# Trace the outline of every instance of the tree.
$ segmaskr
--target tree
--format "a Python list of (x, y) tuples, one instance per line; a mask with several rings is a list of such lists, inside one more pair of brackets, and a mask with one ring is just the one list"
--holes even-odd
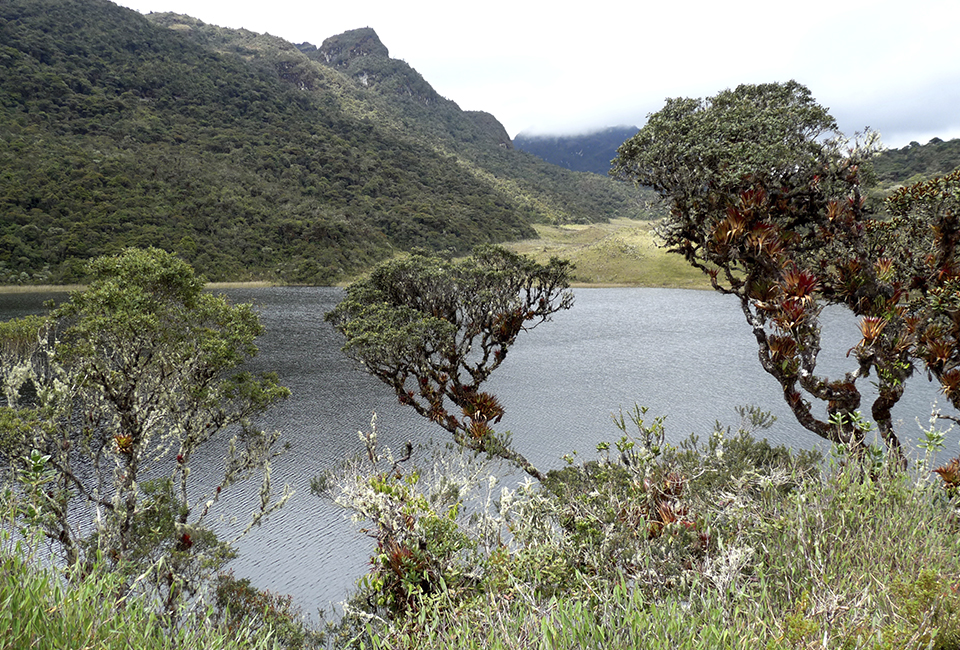
[[(960, 239), (960, 168), (946, 175), (898, 189), (885, 202), (894, 219), (879, 225), (878, 234), (889, 250), (890, 273), (908, 281), (911, 300), (903, 309), (904, 330), (915, 357), (923, 363), (926, 370), (940, 381), (942, 390), (954, 408), (960, 409), (960, 261), (958, 247)], [(955, 415), (943, 415), (947, 419), (960, 422)]]
[[(893, 429), (891, 410), (903, 394), (904, 385), (922, 354), (909, 301), (916, 287), (905, 260), (924, 260), (930, 238), (921, 215), (912, 233), (869, 209), (861, 188), (869, 178), (868, 163), (878, 146), (876, 134), (869, 133), (851, 142), (839, 135), (835, 121), (802, 84), (794, 83), (745, 85), (704, 100), (670, 99), (638, 134), (619, 148), (613, 173), (654, 188), (671, 208), (659, 231), (667, 246), (706, 273), (717, 291), (736, 296), (758, 343), (761, 366), (779, 382), (787, 403), (802, 426), (833, 443), (863, 445), (866, 430), (858, 414), (862, 397), (857, 381), (874, 373), (878, 392), (870, 411), (888, 448), (899, 455), (900, 443)], [(816, 372), (821, 345), (819, 316), (825, 305), (844, 305), (860, 318), (861, 340), (850, 352), (857, 365), (840, 377), (831, 379)], [(826, 405), (826, 414), (815, 411), (811, 400)]]
[[(540, 480), (542, 474), (490, 427), (503, 416), (503, 408), (494, 396), (480, 390), (481, 384), (500, 366), (519, 333), (549, 319), (553, 313), (572, 306), (572, 294), (568, 291), (570, 263), (553, 258), (546, 266), (496, 246), (482, 246), (464, 261), (452, 262), (419, 254), (382, 264), (367, 277), (348, 286), (346, 298), (326, 317), (347, 340), (343, 351), (361, 363), (368, 372), (393, 388), (399, 400), (450, 432), (459, 445), (506, 459)], [(447, 400), (461, 409), (461, 415), (448, 411)]]
[[(69, 566), (92, 566), (99, 554), (128, 575), (152, 575), (168, 611), (201, 580), (231, 557), (230, 545), (219, 540), (208, 526), (208, 514), (225, 488), (259, 470), (262, 474), (261, 501), (250, 522), (251, 527), (288, 498), (287, 489), (279, 500), (271, 500), (269, 461), (279, 433), (266, 433), (253, 427), (248, 420), (288, 394), (273, 375), (254, 376), (239, 367), (257, 352), (254, 341), (264, 330), (251, 305), (230, 306), (223, 297), (203, 292), (203, 282), (186, 263), (159, 249), (127, 249), (118, 256), (94, 259), (87, 267), (93, 279), (88, 289), (77, 293), (46, 317), (0, 324), (4, 387), (8, 402), (6, 413), (18, 426), (5, 426), (6, 441), (14, 441), (11, 463), (27, 457), (12, 473), (29, 505), (20, 512), (53, 542)], [(235, 430), (228, 442), (222, 479), (215, 485), (196, 485), (190, 476), (196, 452), (227, 429)]]

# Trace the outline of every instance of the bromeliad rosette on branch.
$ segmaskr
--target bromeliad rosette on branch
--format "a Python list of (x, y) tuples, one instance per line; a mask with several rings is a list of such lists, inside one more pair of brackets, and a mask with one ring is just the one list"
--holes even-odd
[[(958, 298), (956, 276), (956, 175), (899, 191), (887, 204), (893, 216), (871, 212), (862, 191), (869, 178), (869, 160), (879, 149), (877, 134), (869, 132), (851, 142), (839, 135), (835, 121), (802, 84), (792, 83), (745, 85), (702, 100), (670, 99), (639, 133), (620, 148), (612, 173), (654, 188), (671, 208), (658, 231), (667, 246), (708, 275), (715, 290), (736, 296), (757, 341), (761, 366), (780, 383), (785, 400), (802, 426), (833, 443), (863, 446), (866, 432), (859, 414), (863, 397), (857, 381), (871, 375), (878, 389), (869, 411), (891, 453), (902, 454), (890, 415), (918, 361), (937, 377), (954, 406), (960, 394), (960, 370), (957, 366)], [(861, 341), (848, 352), (856, 364), (840, 377), (828, 378), (817, 367), (821, 346), (820, 314), (827, 305), (843, 305), (860, 318)]]
[(568, 291), (570, 263), (554, 259), (544, 265), (496, 246), (479, 247), (470, 258), (455, 262), (417, 254), (380, 265), (368, 277), (349, 286), (344, 300), (326, 317), (347, 340), (343, 350), (376, 377), (393, 388), (399, 400), (450, 432), (459, 445), (506, 459), (539, 480), (543, 475), (510, 445), (507, 436), (495, 432), (491, 425), (498, 423), (504, 411), (496, 397), (481, 390), (481, 385), (505, 359), (508, 351), (520, 333), (550, 319), (553, 313), (572, 306), (572, 294)]

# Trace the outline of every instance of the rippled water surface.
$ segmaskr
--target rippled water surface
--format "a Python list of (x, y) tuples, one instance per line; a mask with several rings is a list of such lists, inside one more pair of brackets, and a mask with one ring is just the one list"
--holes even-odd
[[(650, 289), (579, 289), (573, 309), (522, 335), (487, 388), (499, 397), (507, 412), (500, 426), (512, 432), (515, 447), (542, 470), (561, 466), (561, 456), (576, 450), (582, 459), (590, 459), (597, 442), (618, 438), (610, 414), (637, 404), (649, 407), (649, 416), (666, 415), (667, 435), (676, 442), (694, 432), (706, 437), (715, 421), (736, 425), (736, 405), (754, 404), (773, 412), (780, 419), (766, 434), (771, 440), (805, 448), (819, 444), (817, 438), (794, 424), (775, 381), (761, 370), (756, 354), (756, 344), (734, 299), (709, 292)], [(231, 566), (238, 576), (250, 577), (256, 586), (293, 595), (305, 611), (334, 610), (364, 569), (372, 544), (337, 507), (308, 493), (310, 478), (361, 448), (356, 432), (368, 427), (371, 413), (376, 410), (381, 443), (398, 449), (406, 440), (446, 442), (446, 433), (396, 404), (389, 388), (366, 375), (339, 351), (341, 343), (323, 317), (343, 294), (334, 288), (259, 288), (225, 291), (233, 302), (255, 302), (267, 328), (256, 363), (258, 369), (276, 371), (293, 396), (269, 412), (260, 425), (280, 430), (291, 448), (274, 463), (273, 486), (288, 483), (298, 492), (285, 508), (239, 542), (240, 556)], [(858, 341), (854, 320), (838, 310), (825, 315), (823, 357), (835, 360), (824, 367), (834, 376), (853, 367), (845, 352)], [(916, 437), (918, 417), (925, 425), (936, 390), (922, 377), (917, 377), (894, 413), (905, 439)], [(0, 295), (0, 319), (36, 312), (50, 295)], [(258, 484), (237, 491), (224, 505), (240, 512), (250, 509)], [(195, 478), (218, 471), (220, 450), (211, 450)], [(225, 521), (221, 525), (225, 532), (238, 526)]]

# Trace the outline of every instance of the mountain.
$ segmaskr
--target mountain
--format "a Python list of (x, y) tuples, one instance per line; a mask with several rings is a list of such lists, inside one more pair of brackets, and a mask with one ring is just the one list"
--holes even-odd
[(945, 141), (935, 137), (922, 146), (917, 142), (912, 142), (907, 146), (897, 149), (886, 149), (874, 161), (874, 171), (879, 181), (884, 184), (902, 184), (913, 179), (919, 180), (948, 173), (960, 166), (960, 139)]
[(530, 153), (550, 163), (575, 171), (606, 175), (609, 171), (617, 150), (622, 143), (636, 134), (639, 128), (630, 126), (617, 126), (586, 134), (567, 136), (543, 136), (521, 133), (514, 138), (514, 147)]
[(564, 170), (515, 149), (501, 124), (490, 114), (464, 111), (440, 95), (409, 65), (393, 59), (372, 29), (355, 30), (326, 39), (318, 48), (244, 30), (225, 29), (174, 13), (142, 15), (104, 0), (5, 0), (0, 6), (0, 283), (81, 281), (83, 260), (131, 246), (159, 246), (178, 253), (211, 280), (264, 279), (292, 283), (326, 284), (340, 281), (397, 252), (417, 247), (456, 255), (484, 242), (502, 242), (533, 236), (533, 223), (584, 223), (619, 216), (641, 217), (635, 189), (621, 183)]
[[(571, 170), (606, 175), (617, 150), (622, 143), (637, 133), (637, 127), (620, 126), (580, 135), (571, 136), (518, 134), (513, 143), (517, 149), (533, 154), (545, 161)], [(945, 141), (939, 138), (934, 138), (924, 145), (914, 142), (902, 148), (883, 150), (873, 161), (873, 169), (878, 183), (876, 195), (881, 198), (894, 187), (948, 173), (960, 166), (960, 139)]]

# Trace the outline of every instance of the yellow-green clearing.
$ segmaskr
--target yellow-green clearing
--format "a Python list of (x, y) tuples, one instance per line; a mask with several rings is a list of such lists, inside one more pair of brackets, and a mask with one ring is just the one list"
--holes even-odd
[(709, 281), (702, 273), (692, 268), (679, 256), (659, 247), (653, 232), (656, 222), (625, 219), (616, 219), (606, 223), (555, 226), (538, 224), (534, 225), (540, 237), (505, 245), (510, 249), (531, 256), (542, 263), (552, 257), (570, 260), (576, 264), (574, 276), (576, 286), (629, 286), (710, 289)]

